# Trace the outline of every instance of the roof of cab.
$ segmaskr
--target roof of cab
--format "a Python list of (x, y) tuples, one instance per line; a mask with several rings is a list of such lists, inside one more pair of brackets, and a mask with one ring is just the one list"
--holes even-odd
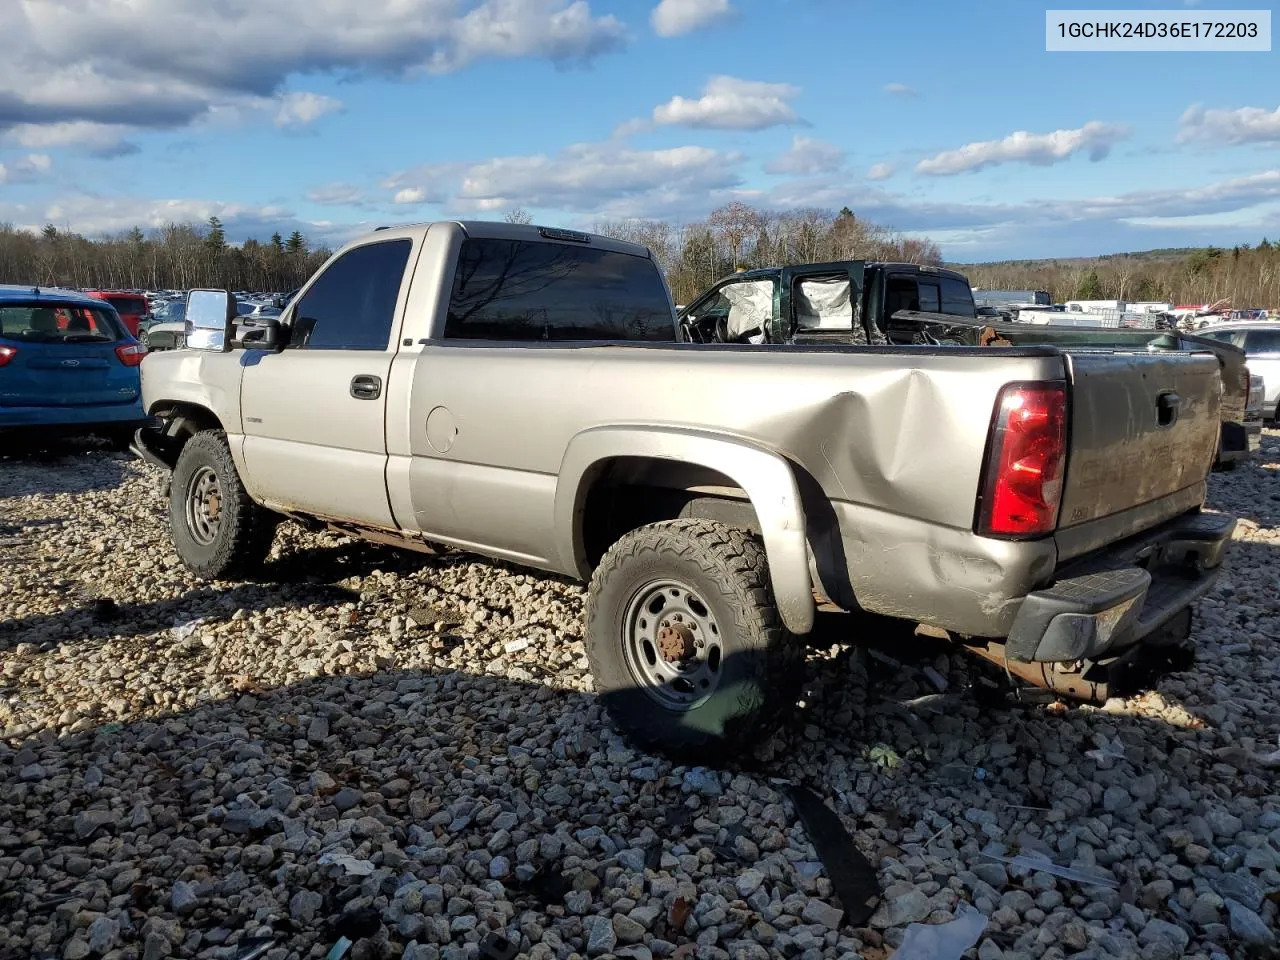
[(46, 301), (64, 304), (73, 304), (101, 309), (105, 302), (79, 292), (52, 287), (40, 287), (25, 285), (0, 284), (0, 303), (7, 303), (21, 302), (25, 303)]
[(461, 230), (468, 238), (493, 239), (569, 242), (577, 241), (596, 248), (652, 258), (652, 254), (644, 245), (586, 231), (535, 224), (514, 224), (503, 221), (477, 220), (439, 220), (383, 225), (359, 235), (339, 249), (343, 250), (372, 241), (425, 234), (432, 226), (445, 225)]

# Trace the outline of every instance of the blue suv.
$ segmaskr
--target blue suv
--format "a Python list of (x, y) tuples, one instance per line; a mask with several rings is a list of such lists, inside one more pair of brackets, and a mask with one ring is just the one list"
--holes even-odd
[(123, 448), (145, 419), (141, 404), (140, 365), (148, 350), (130, 334), (114, 308), (104, 301), (68, 291), (0, 285), (0, 434), (13, 430), (36, 433), (102, 434)]

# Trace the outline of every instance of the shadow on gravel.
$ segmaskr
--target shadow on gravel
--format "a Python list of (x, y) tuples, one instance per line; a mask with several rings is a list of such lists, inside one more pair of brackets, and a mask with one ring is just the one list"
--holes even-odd
[(257, 577), (261, 582), (273, 584), (332, 583), (352, 577), (364, 577), (376, 571), (390, 573), (409, 574), (425, 567), (444, 567), (471, 562), (491, 562), (476, 556), (459, 552), (419, 553), (357, 539), (345, 539), (336, 545), (311, 547), (282, 552), (264, 565)]
[[(1166, 780), (1221, 777), (1224, 760), (1194, 731), (1135, 717), (984, 709), (962, 695), (926, 711), (893, 700), (904, 676), (887, 677), (857, 651), (819, 663), (824, 684), (761, 758), (725, 763), (721, 775), (691, 769), (622, 744), (595, 696), (456, 671), (391, 670), (364, 676), (322, 677), (169, 715), (60, 736), (52, 729), (0, 749), (0, 934), (0, 959), (82, 956), (87, 924), (106, 914), (97, 934), (133, 955), (231, 958), (254, 937), (276, 945), (266, 958), (321, 956), (358, 917), (362, 928), (353, 957), (395, 956), (406, 943), (462, 944), (499, 930), (526, 955), (545, 929), (584, 945), (584, 920), (563, 909), (567, 892), (626, 889), (625, 897), (655, 907), (649, 934), (676, 944), (693, 941), (671, 883), (630, 879), (650, 870), (698, 869), (732, 905), (720, 922), (747, 932), (758, 917), (733, 884), (750, 867), (766, 870), (766, 891), (832, 900), (794, 810), (774, 777), (786, 777), (823, 797), (854, 828), (860, 853), (900, 880), (902, 859), (925, 856), (964, 871), (961, 845), (988, 842), (992, 823), (1010, 850), (1043, 851), (1066, 863), (1076, 850), (1047, 845), (1039, 836), (1051, 808), (1059, 836), (1101, 830), (1099, 816), (1137, 826), (1161, 800)], [(1089, 854), (1128, 885), (1131, 905), (1151, 863), (1148, 840), (1129, 839)], [(1242, 769), (1231, 787), (1237, 796), (1267, 796), (1268, 782)], [(1122, 758), (1101, 762), (1086, 757), (1101, 735), (1123, 745)], [(840, 926), (843, 956), (880, 935)], [(1049, 786), (1050, 768), (1084, 775)], [(790, 852), (765, 867), (760, 850)], [(1121, 806), (1103, 788), (1127, 786)], [(867, 760), (871, 744), (895, 759)]]
[(312, 604), (335, 605), (354, 601), (360, 595), (334, 584), (301, 582), (273, 587), (251, 584), (223, 588), (211, 586), (197, 588), (170, 599), (141, 603), (119, 603), (110, 599), (83, 600), (83, 605), (65, 609), (53, 614), (40, 614), (0, 621), (0, 651), (22, 643), (38, 644), (66, 641), (84, 642), (111, 637), (136, 637), (162, 632), (198, 617), (211, 621), (228, 620), (240, 610), (253, 611), (306, 606)]

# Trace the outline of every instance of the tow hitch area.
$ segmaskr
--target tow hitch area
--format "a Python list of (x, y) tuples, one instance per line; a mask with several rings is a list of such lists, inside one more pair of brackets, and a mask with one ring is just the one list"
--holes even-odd
[(1066, 662), (1026, 662), (1007, 659), (1005, 644), (993, 641), (965, 647), (969, 652), (990, 662), (1009, 675), (1067, 698), (1100, 704), (1113, 697), (1127, 696), (1154, 685), (1165, 675), (1189, 669), (1194, 661), (1194, 649), (1190, 641), (1192, 613), (1189, 607), (1174, 616), (1167, 624), (1111, 657), (1094, 660), (1085, 659)]

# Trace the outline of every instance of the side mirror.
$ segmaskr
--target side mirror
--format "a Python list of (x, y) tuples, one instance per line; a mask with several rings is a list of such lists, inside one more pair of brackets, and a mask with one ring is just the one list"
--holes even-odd
[(185, 317), (185, 340), (188, 348), (213, 352), (228, 352), (233, 349), (234, 325), (236, 315), (235, 300), (227, 290), (198, 289), (189, 292)]
[(276, 318), (268, 318), (255, 321), (243, 331), (239, 344), (246, 350), (260, 350), (275, 351), (283, 347), (282, 326)]

